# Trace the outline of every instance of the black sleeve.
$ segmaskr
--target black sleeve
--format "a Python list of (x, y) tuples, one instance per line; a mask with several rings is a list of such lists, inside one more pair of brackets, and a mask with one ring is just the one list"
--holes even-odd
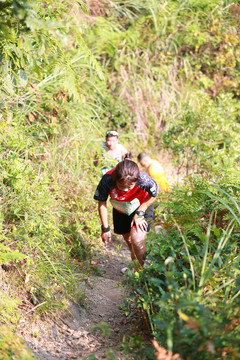
[(143, 172), (140, 172), (139, 181), (138, 179), (137, 185), (141, 188), (149, 193), (152, 197), (156, 197), (158, 193), (158, 187), (156, 181), (147, 174)]
[(113, 181), (112, 183), (112, 178), (111, 174), (104, 174), (98, 185), (94, 195), (94, 199), (98, 201), (106, 201), (109, 193), (114, 186)]

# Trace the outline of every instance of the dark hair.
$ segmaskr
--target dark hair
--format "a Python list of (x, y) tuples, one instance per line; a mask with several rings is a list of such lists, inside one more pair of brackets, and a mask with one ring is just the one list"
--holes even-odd
[(129, 159), (127, 160), (131, 160), (133, 157), (133, 156), (132, 152), (128, 152), (130, 153), (126, 153), (124, 157), (124, 160)]
[(148, 157), (149, 157), (146, 152), (142, 152), (138, 154), (137, 159), (139, 162), (142, 161), (143, 158)]
[(118, 163), (115, 169), (112, 174), (112, 177), (114, 182), (123, 183), (130, 183), (135, 182), (137, 181), (139, 177), (140, 171), (137, 164), (131, 160), (130, 159), (126, 159)]

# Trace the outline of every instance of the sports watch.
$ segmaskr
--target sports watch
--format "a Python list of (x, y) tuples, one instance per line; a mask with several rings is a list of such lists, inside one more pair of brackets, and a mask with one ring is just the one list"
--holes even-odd
[(144, 217), (145, 213), (144, 211), (140, 210), (138, 211), (137, 209), (136, 213), (138, 216), (143, 217)]

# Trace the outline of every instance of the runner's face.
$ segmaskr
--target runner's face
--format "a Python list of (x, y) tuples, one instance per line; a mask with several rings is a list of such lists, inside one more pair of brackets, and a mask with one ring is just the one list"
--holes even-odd
[(114, 136), (110, 136), (112, 137), (107, 137), (106, 139), (106, 143), (109, 150), (115, 150), (116, 147), (118, 142), (118, 137)]
[(141, 166), (147, 169), (148, 168), (150, 164), (149, 165), (149, 160), (147, 158), (143, 158), (140, 162)]
[(133, 189), (136, 183), (134, 182), (118, 183), (117, 181), (117, 185), (118, 189), (124, 192), (127, 192)]

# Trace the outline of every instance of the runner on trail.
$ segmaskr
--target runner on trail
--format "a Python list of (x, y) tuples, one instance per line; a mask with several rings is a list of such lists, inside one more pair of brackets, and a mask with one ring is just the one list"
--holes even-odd
[(98, 201), (98, 210), (101, 221), (101, 237), (104, 243), (111, 241), (111, 233), (108, 218), (107, 200), (109, 195), (113, 210), (113, 216), (114, 232), (122, 235), (131, 253), (132, 260), (137, 259), (141, 267), (144, 263), (145, 251), (145, 238), (150, 229), (150, 223), (153, 218), (153, 211), (148, 209), (150, 205), (154, 202), (157, 195), (158, 189), (156, 182), (144, 172), (140, 171), (137, 164), (128, 158), (118, 163), (116, 167), (105, 174), (100, 181), (93, 198)]
[(161, 165), (158, 161), (154, 160), (145, 152), (141, 152), (137, 157), (137, 158), (139, 162), (146, 170), (148, 175), (154, 179), (159, 187), (161, 191), (165, 192), (169, 190), (170, 186), (163, 169)]
[(105, 161), (106, 165), (101, 170), (103, 175), (108, 171), (116, 166), (117, 163), (123, 160), (125, 156), (128, 152), (125, 147), (121, 144), (119, 142), (119, 135), (117, 131), (112, 130), (108, 130), (106, 133), (106, 141), (101, 145), (102, 147), (102, 156)]

